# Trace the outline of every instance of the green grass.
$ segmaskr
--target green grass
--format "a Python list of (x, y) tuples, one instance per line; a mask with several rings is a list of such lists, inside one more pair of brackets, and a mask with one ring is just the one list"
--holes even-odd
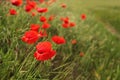
[[(114, 28), (115, 28), (116, 31), (120, 33), (120, 26), (119, 28), (120, 22), (120, 11), (119, 10), (120, 8), (115, 8), (115, 10), (113, 6), (111, 9), (106, 8), (108, 9), (98, 10), (100, 9), (94, 10), (94, 12), (96, 15), (97, 16), (105, 23), (109, 24)], [(113, 8), (113, 9), (112, 10), (112, 8)]]
[(89, 11), (90, 12), (95, 15), (96, 15), (97, 18), (101, 19), (101, 21), (105, 23), (106, 25), (106, 23), (110, 25), (114, 28), (115, 28), (116, 31), (120, 33), (120, 26), (119, 28), (120, 22), (120, 0), (113, 0), (115, 1), (111, 0), (107, 1), (109, 0), (102, 0), (98, 1), (94, 0), (89, 1), (85, 0), (86, 1), (82, 1), (82, 6), (83, 8), (87, 8)]
[[(95, 15), (90, 13), (90, 9), (89, 11), (87, 7), (86, 9), (82, 3), (83, 2), (73, 1), (69, 1), (65, 0), (66, 4), (68, 5), (66, 10), (61, 9), (59, 5), (63, 1), (59, 1), (49, 8), (51, 11), (46, 15), (48, 16), (53, 13), (58, 16), (57, 17), (51, 24), (52, 26), (49, 30), (49, 35), (48, 40), (52, 35), (56, 34), (60, 35), (64, 35), (67, 41), (68, 42), (64, 45), (59, 46), (55, 47), (57, 52), (57, 54), (55, 58), (51, 60), (43, 62), (38, 61), (34, 59), (33, 54), (35, 51), (35, 45), (38, 43), (32, 44), (34, 45), (29, 45), (21, 41), (21, 39), (20, 39), (24, 32), (28, 30), (31, 23), (37, 23), (41, 24), (38, 19), (39, 15), (33, 18), (25, 13), (22, 9), (24, 8), (20, 7), (22, 8), (16, 8), (19, 13), (20, 14), (15, 17), (16, 16), (5, 16), (8, 12), (9, 8), (14, 7), (9, 4), (5, 3), (0, 5), (0, 16), (2, 16), (0, 20), (0, 80), (119, 80), (120, 78), (120, 49), (119, 51), (120, 45), (120, 40), (115, 36), (106, 30), (105, 25), (97, 20)], [(69, 16), (71, 20), (76, 22), (76, 27), (69, 29), (65, 29), (61, 28), (60, 24), (61, 24), (60, 20), (59, 20), (61, 16)], [(83, 22), (80, 18), (80, 14), (81, 14), (84, 13), (87, 15), (87, 19)], [(71, 43), (72, 38), (77, 40), (77, 44), (73, 45)], [(82, 57), (80, 57), (79, 54), (80, 52), (84, 52), (86, 54)], [(44, 41), (44, 39), (42, 39), (38, 41)]]

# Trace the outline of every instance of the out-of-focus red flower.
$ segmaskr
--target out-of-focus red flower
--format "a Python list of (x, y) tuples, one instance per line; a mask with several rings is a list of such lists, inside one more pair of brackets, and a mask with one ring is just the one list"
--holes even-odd
[(74, 22), (70, 22), (69, 25), (70, 27), (74, 27), (76, 24)]
[(69, 18), (67, 17), (63, 18), (60, 19), (65, 23), (69, 23)]
[(42, 3), (46, 0), (39, 0), (40, 3)]
[(62, 27), (66, 28), (73, 27), (76, 25), (74, 22), (70, 22), (69, 17), (65, 17), (60, 19), (62, 20), (60, 21), (63, 21)]
[(55, 17), (56, 16), (52, 15), (47, 19), (50, 21), (52, 21)]
[(48, 41), (43, 41), (45, 42), (39, 42), (36, 47), (36, 50), (40, 53), (47, 52), (51, 51), (52, 47), (52, 44)]
[(40, 13), (44, 13), (48, 11), (48, 9), (46, 8), (37, 8), (37, 11)]
[(30, 30), (32, 30), (38, 32), (38, 31), (40, 27), (40, 25), (38, 24), (31, 24), (30, 26)]
[(46, 22), (44, 22), (42, 26), (43, 29), (48, 29), (50, 26), (50, 24)]
[(17, 13), (15, 9), (10, 9), (9, 11), (10, 15), (16, 15)]
[(34, 57), (39, 61), (43, 61), (48, 60), (55, 56), (56, 55), (56, 51), (52, 50), (48, 52), (39, 53), (37, 50), (34, 54)]
[(25, 7), (25, 11), (28, 12), (29, 12), (33, 9), (32, 8), (30, 5), (26, 5)]
[(31, 44), (35, 43), (39, 38), (39, 34), (35, 31), (30, 30), (30, 31), (25, 32), (25, 33), (21, 39), (23, 40), (21, 41), (27, 42), (25, 43)]
[(80, 57), (83, 57), (84, 55), (84, 53), (82, 52), (80, 52)]
[(25, 11), (28, 12), (29, 12), (36, 7), (36, 2), (34, 1), (27, 0), (27, 3), (25, 7)]
[(84, 14), (82, 14), (81, 17), (82, 20), (85, 20), (86, 19), (86, 15)]
[(11, 0), (11, 3), (16, 6), (18, 6), (22, 5), (22, 0)]
[(47, 36), (47, 32), (44, 30), (43, 32), (42, 29), (39, 33), (41, 38), (42, 37), (46, 37)]
[(66, 42), (67, 41), (63, 38), (65, 37), (57, 36), (56, 35), (52, 37), (52, 41), (56, 43), (57, 44), (65, 44)]
[(63, 23), (62, 26), (64, 28), (69, 28), (69, 24), (67, 23)]
[(31, 13), (32, 16), (36, 16), (36, 13), (34, 12)]
[(28, 5), (32, 7), (33, 8), (35, 8), (37, 4), (36, 3), (35, 1), (28, 1), (27, 4)]
[(26, 3), (29, 3), (30, 0), (26, 0)]
[(66, 4), (62, 3), (61, 6), (62, 8), (66, 8), (67, 7)]
[(40, 16), (40, 21), (42, 22), (46, 22), (46, 20), (47, 20), (45, 16)]
[(72, 44), (76, 44), (77, 42), (74, 38), (71, 42)]

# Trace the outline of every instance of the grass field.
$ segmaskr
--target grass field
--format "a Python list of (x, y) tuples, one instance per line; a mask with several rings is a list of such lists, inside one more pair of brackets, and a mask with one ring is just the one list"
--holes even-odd
[(92, 13), (96, 15), (96, 17), (102, 20), (102, 22), (104, 22), (106, 24), (111, 25), (120, 35), (120, 25), (119, 27), (120, 23), (120, 0), (113, 0), (115, 1), (111, 0), (107, 1), (109, 0), (103, 0), (97, 1), (93, 0), (89, 1), (85, 0), (87, 1), (82, 1), (82, 5), (83, 3), (82, 7), (86, 8), (91, 12), (92, 9)]
[[(108, 30), (107, 31), (106, 25), (108, 24), (118, 32), (119, 35), (120, 29), (119, 27), (120, 23), (120, 0), (102, 0), (98, 1), (94, 0), (89, 1), (87, 0), (80, 0), (82, 1), (76, 0), (59, 0), (47, 9), (51, 10), (46, 14), (44, 15), (48, 16), (52, 14), (53, 14), (57, 15), (56, 19), (52, 22), (51, 23), (51, 28), (47, 31), (49, 31), (48, 36), (50, 36), (46, 39), (45, 38), (41, 39), (36, 43), (32, 45), (29, 45), (23, 42), (22, 42), (21, 38), (25, 31), (29, 30), (29, 25), (32, 23), (37, 23), (41, 25), (43, 23), (40, 23), (39, 19), (39, 15), (32, 17), (25, 12), (22, 7), (16, 8), (18, 7), (13, 6), (9, 3), (5, 2), (0, 3), (0, 80), (120, 80), (120, 38), (117, 37), (116, 34), (112, 34), (112, 32)], [(57, 52), (57, 55), (52, 59), (47, 61), (41, 62), (43, 61), (38, 61), (34, 58), (33, 54), (35, 51), (35, 47), (37, 43), (45, 40), (50, 40), (51, 37), (56, 34), (64, 36), (66, 40), (66, 44), (58, 46), (54, 46)], [(73, 21), (76, 22), (76, 26), (72, 28), (68, 29), (61, 28), (61, 26), (60, 17), (64, 17), (67, 16)], [(7, 15), (10, 8), (14, 8), (18, 10), (19, 15), (13, 16), (9, 15), (8, 17)], [(81, 14), (86, 14), (87, 16), (86, 20), (81, 20), (80, 17)], [(66, 3), (67, 7), (66, 9), (62, 9), (60, 6), (61, 3)], [(78, 40), (77, 41), (77, 44), (72, 45), (70, 41), (74, 39)], [(81, 51), (83, 54), (84, 52), (84, 56), (80, 56)]]

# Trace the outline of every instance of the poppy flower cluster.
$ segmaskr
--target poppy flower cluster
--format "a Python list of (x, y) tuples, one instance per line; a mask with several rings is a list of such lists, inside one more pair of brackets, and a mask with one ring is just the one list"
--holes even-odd
[(67, 28), (74, 27), (76, 25), (75, 22), (71, 22), (69, 19), (69, 17), (63, 17), (65, 18), (61, 18), (62, 23), (63, 21), (62, 26), (63, 28)]
[[(22, 38), (21, 38), (23, 42), (25, 42), (29, 44), (32, 44), (36, 42), (39, 38), (46, 37), (47, 35), (46, 31), (41, 29), (40, 31), (40, 27), (41, 28), (39, 24), (31, 24), (30, 26), (30, 30), (25, 32)], [(43, 29), (44, 29), (44, 28), (43, 27)]]
[[(48, 8), (46, 7), (42, 8), (44, 7), (38, 7), (37, 5), (38, 3), (36, 1), (32, 0), (26, 0), (26, 4), (25, 4), (24, 8), (27, 13), (31, 13), (33, 17), (34, 15), (35, 17), (36, 13), (40, 14), (39, 20), (40, 22), (40, 24), (30, 24), (30, 29), (24, 33), (22, 37), (21, 38), (22, 41), (28, 44), (33, 44), (37, 42), (39, 43), (36, 46), (36, 50), (34, 54), (34, 57), (39, 61), (43, 61), (51, 59), (56, 55), (56, 51), (52, 48), (53, 46), (52, 47), (52, 42), (58, 45), (61, 45), (66, 43), (66, 39), (62, 36), (57, 35), (53, 35), (50, 39), (50, 37), (46, 37), (48, 36), (47, 34), (49, 30), (48, 29), (52, 27), (50, 23), (51, 20), (52, 22), (54, 18), (55, 20), (55, 15), (51, 15), (48, 17), (47, 17), (44, 15), (48, 12)], [(76, 26), (75, 22), (73, 22), (68, 18), (70, 17), (63, 17), (61, 18), (62, 24), (61, 26), (64, 28), (68, 28)], [(21, 6), (23, 1), (24, 0), (11, 0), (12, 5), (17, 6)], [(47, 3), (45, 4), (49, 5), (56, 1), (57, 0), (47, 0), (49, 1), (43, 0), (39, 0), (40, 4)], [(14, 9), (10, 9), (9, 12), (12, 15), (16, 15), (17, 13), (18, 12)], [(40, 38), (42, 38), (47, 38), (46, 40), (48, 41), (44, 41), (38, 42), (40, 40), (38, 39), (42, 40), (44, 40)], [(72, 44), (76, 44), (77, 42), (76, 40), (72, 40), (71, 42)], [(66, 4), (61, 4), (62, 9), (63, 8), (66, 8)], [(83, 19), (87, 18), (86, 17), (84, 14), (80, 17)], [(35, 11), (37, 12), (33, 12), (33, 10)]]

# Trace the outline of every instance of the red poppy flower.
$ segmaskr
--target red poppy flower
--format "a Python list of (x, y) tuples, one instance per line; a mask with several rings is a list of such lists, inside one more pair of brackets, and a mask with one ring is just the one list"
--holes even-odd
[(64, 37), (57, 36), (53, 36), (52, 39), (52, 41), (56, 43), (57, 44), (64, 44), (66, 42), (64, 38)]
[(52, 21), (55, 17), (56, 16), (52, 15), (47, 19), (50, 21)]
[(39, 53), (48, 52), (50, 52), (52, 48), (52, 44), (50, 42), (46, 41), (42, 42), (41, 42), (37, 44), (36, 48)]
[(46, 22), (44, 22), (42, 26), (43, 29), (48, 29), (50, 26), (50, 24)]
[(66, 8), (66, 4), (62, 3), (61, 6), (62, 8)]
[(47, 36), (47, 32), (45, 31), (40, 30), (42, 31), (39, 32), (41, 38), (42, 37), (46, 37)]
[(69, 25), (70, 27), (74, 27), (76, 24), (74, 22), (70, 22)]
[(20, 6), (22, 4), (22, 0), (11, 0), (11, 3), (16, 6)]
[(16, 15), (17, 13), (15, 9), (10, 9), (9, 11), (10, 15)]
[(69, 23), (69, 18), (67, 17), (63, 18), (60, 19), (65, 23)]
[(86, 15), (84, 14), (82, 14), (81, 17), (82, 20), (85, 20), (86, 19)]
[(67, 23), (63, 23), (62, 26), (64, 28), (68, 28), (69, 26), (69, 24)]
[(46, 8), (37, 8), (37, 11), (40, 13), (44, 13), (48, 11), (48, 9)]
[(35, 31), (30, 30), (30, 31), (25, 32), (24, 36), (20, 39), (23, 39), (21, 40), (29, 44), (32, 44), (36, 42), (39, 38), (39, 34)]
[(40, 28), (39, 24), (31, 24), (30, 26), (30, 30), (32, 30), (38, 32), (39, 28)]
[(28, 1), (27, 4), (28, 5), (32, 7), (33, 8), (37, 7), (36, 6), (36, 2), (34, 1)]
[(30, 5), (26, 5), (25, 7), (25, 11), (28, 12), (29, 12), (33, 9), (32, 8)]
[(40, 20), (41, 22), (45, 22), (47, 20), (45, 16), (40, 16)]
[(37, 60), (42, 61), (48, 60), (55, 56), (56, 52), (57, 51), (52, 50), (51, 51), (40, 53), (37, 51), (34, 53), (34, 56)]

